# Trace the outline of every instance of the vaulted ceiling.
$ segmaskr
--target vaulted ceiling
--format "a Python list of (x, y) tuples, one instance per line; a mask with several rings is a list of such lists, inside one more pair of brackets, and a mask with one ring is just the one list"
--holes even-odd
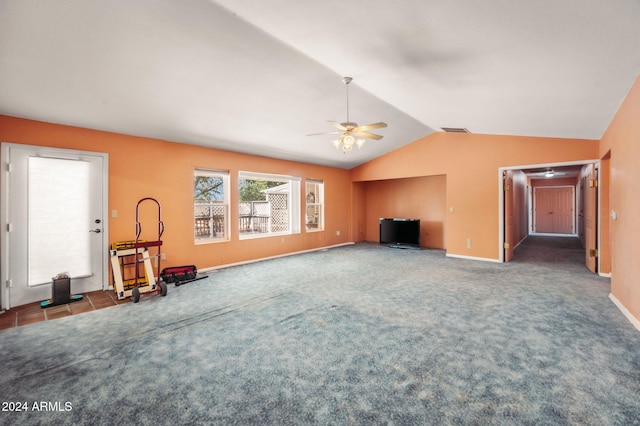
[[(0, 0), (0, 114), (345, 168), (350, 168), (446, 127), (463, 127), (474, 133), (600, 139), (640, 69), (640, 2), (636, 0), (542, 0), (530, 1), (482, 0), (321, 0), (59, 0)], [(333, 129), (326, 120), (346, 121), (346, 88), (341, 77), (354, 77), (349, 87), (349, 119), (360, 124), (384, 121), (389, 127), (374, 131), (385, 137), (346, 154), (333, 148), (330, 136), (305, 136)]]

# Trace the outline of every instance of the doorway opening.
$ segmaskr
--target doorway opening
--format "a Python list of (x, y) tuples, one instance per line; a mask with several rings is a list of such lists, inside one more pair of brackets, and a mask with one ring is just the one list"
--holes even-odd
[(515, 248), (530, 236), (543, 236), (577, 238), (584, 248), (585, 264), (592, 272), (598, 272), (598, 187), (598, 176), (599, 160), (543, 164), (499, 168), (499, 230), (500, 262), (507, 262), (514, 258)]

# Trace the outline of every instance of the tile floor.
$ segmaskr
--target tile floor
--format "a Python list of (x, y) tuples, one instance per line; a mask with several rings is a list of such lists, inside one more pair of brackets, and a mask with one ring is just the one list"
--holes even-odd
[(0, 330), (11, 328), (43, 321), (51, 320), (71, 315), (75, 315), (124, 303), (132, 302), (130, 298), (119, 300), (113, 291), (100, 291), (102, 290), (82, 294), (84, 299), (67, 304), (42, 308), (39, 302), (29, 304), (16, 307), (0, 314)]

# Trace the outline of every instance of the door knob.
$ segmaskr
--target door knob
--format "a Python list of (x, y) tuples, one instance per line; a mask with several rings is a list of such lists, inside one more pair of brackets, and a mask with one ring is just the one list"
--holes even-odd
[(97, 228), (94, 230), (90, 230), (89, 232), (101, 233), (101, 229)]

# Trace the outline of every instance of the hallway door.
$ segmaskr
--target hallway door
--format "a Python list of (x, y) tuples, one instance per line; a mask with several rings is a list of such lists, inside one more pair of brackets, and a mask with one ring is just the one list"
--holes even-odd
[(583, 175), (584, 212), (585, 240), (585, 266), (592, 272), (597, 272), (597, 232), (598, 178), (597, 169), (595, 164), (588, 164), (585, 168)]
[(534, 188), (534, 233), (575, 234), (574, 215), (574, 206), (575, 192), (573, 187), (568, 186), (566, 187), (538, 187)]
[(504, 243), (503, 247), (504, 249), (504, 261), (508, 262), (512, 260), (514, 253), (515, 238), (514, 237), (515, 232), (514, 229), (514, 219), (513, 180), (513, 170), (508, 170), (504, 172), (503, 182), (504, 196)]
[(3, 163), (7, 163), (5, 176), (7, 180), (2, 197), (3, 204), (7, 203), (7, 223), (2, 236), (7, 242), (2, 257), (3, 277), (7, 290), (2, 296), (2, 307), (9, 308), (33, 302), (46, 300), (52, 297), (52, 278), (59, 273), (68, 273), (71, 277), (71, 292), (80, 293), (103, 289), (106, 283), (106, 250), (105, 239), (106, 227), (104, 221), (106, 202), (107, 156), (103, 154), (12, 144), (3, 144)]

